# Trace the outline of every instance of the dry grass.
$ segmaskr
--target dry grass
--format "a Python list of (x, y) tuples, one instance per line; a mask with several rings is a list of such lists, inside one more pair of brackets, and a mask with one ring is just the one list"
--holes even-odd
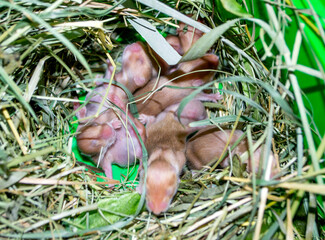
[[(114, 239), (118, 238), (151, 239), (177, 238), (182, 239), (281, 239), (293, 236), (298, 239), (310, 239), (311, 234), (324, 238), (323, 222), (324, 208), (321, 196), (325, 194), (323, 179), (325, 171), (319, 168), (319, 160), (324, 156), (325, 140), (318, 146), (314, 146), (296, 78), (291, 72), (282, 74), (283, 61), (289, 65), (294, 61), (281, 36), (281, 29), (266, 29), (270, 25), (262, 26), (268, 34), (276, 33), (279, 37), (273, 42), (279, 51), (264, 49), (268, 61), (258, 54), (244, 20), (238, 22), (215, 42), (214, 49), (220, 60), (220, 68), (217, 72), (215, 82), (208, 87), (223, 92), (224, 99), (217, 104), (206, 103), (210, 120), (194, 123), (200, 125), (214, 124), (243, 129), (248, 138), (265, 143), (267, 151), (274, 151), (280, 170), (279, 181), (269, 179), (265, 176), (249, 176), (232, 166), (226, 169), (206, 169), (193, 175), (186, 169), (169, 212), (157, 217), (143, 210), (143, 197), (133, 192), (133, 182), (126, 181), (112, 189), (106, 185), (111, 181), (103, 176), (101, 182), (93, 169), (79, 164), (72, 150), (74, 131), (71, 123), (75, 114), (72, 104), (76, 97), (90, 90), (95, 76), (105, 72), (105, 59), (112, 57), (119, 68), (119, 58), (126, 44), (136, 41), (140, 36), (127, 23), (126, 18), (132, 16), (141, 17), (150, 21), (165, 34), (172, 32), (177, 24), (173, 19), (139, 3), (133, 9), (124, 8), (112, 1), (21, 1), (9, 2), (1, 0), (0, 53), (0, 97), (0, 236), (4, 238), (50, 238), (69, 237)], [(192, 13), (207, 17), (207, 25), (213, 28), (210, 8), (199, 3), (167, 1), (181, 13)], [(299, 110), (294, 113), (291, 107), (294, 98)], [(303, 147), (302, 129), (306, 137), (308, 148)], [(270, 168), (266, 160), (262, 169)], [(294, 48), (293, 55), (301, 49)], [(273, 9), (268, 8), (270, 16)]]

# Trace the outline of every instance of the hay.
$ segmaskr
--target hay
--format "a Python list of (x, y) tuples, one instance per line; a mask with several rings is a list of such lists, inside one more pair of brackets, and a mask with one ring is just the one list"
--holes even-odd
[[(239, 21), (214, 43), (213, 48), (220, 59), (220, 68), (216, 73), (216, 81), (203, 87), (222, 92), (224, 99), (218, 103), (205, 103), (210, 120), (193, 123), (193, 126), (213, 124), (244, 129), (250, 142), (254, 140), (264, 142), (268, 151), (273, 150), (279, 163), (281, 181), (267, 179), (263, 176), (248, 176), (235, 165), (225, 169), (209, 168), (199, 171), (194, 175), (185, 169), (178, 191), (168, 212), (159, 216), (150, 215), (143, 207), (143, 198), (134, 192), (134, 181), (125, 181), (110, 189), (107, 184), (116, 183), (104, 177), (99, 181), (96, 169), (79, 164), (71, 150), (75, 133), (72, 125), (74, 113), (72, 104), (77, 96), (91, 90), (96, 74), (104, 74), (106, 58), (113, 59), (119, 69), (119, 59), (125, 45), (141, 38), (128, 24), (126, 17), (133, 16), (147, 19), (166, 35), (175, 31), (176, 22), (171, 18), (137, 2), (127, 2), (129, 8), (122, 8), (124, 2), (78, 1), (0, 1), (1, 16), (0, 55), (0, 92), (1, 100), (0, 111), (0, 237), (5, 238), (53, 238), (81, 236), (85, 238), (182, 239), (264, 239), (297, 238), (324, 237), (324, 230), (319, 223), (323, 222), (324, 207), (321, 195), (325, 194), (323, 182), (324, 172), (318, 164), (325, 150), (325, 137), (317, 148), (313, 139), (298, 83), (294, 74), (297, 54), (300, 50), (299, 44), (290, 52), (283, 37), (280, 19), (281, 11), (275, 11), (269, 3), (265, 3), (274, 28), (264, 22), (255, 20), (274, 40), (262, 39), (264, 53), (258, 53), (244, 20)], [(219, 24), (211, 19), (213, 6), (196, 1), (168, 1), (168, 5), (182, 13), (206, 16), (207, 24), (212, 27)], [(303, 148), (302, 130), (309, 148)], [(293, 111), (293, 101), (297, 101), (298, 111)], [(215, 19), (225, 20), (226, 16), (222, 14)], [(270, 168), (265, 160), (263, 169)], [(321, 76), (321, 71), (316, 71), (312, 73)], [(307, 201), (309, 205), (302, 206), (303, 201)], [(283, 71), (287, 66), (290, 71)]]

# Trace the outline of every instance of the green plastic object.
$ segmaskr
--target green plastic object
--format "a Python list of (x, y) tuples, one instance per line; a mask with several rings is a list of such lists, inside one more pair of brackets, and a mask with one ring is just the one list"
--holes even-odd
[[(317, 25), (314, 17), (309, 14), (301, 13), (301, 15), (296, 15), (292, 9), (287, 7), (285, 13), (292, 19), (285, 28), (285, 39), (291, 51), (293, 48), (299, 26), (303, 26), (303, 37), (301, 47), (298, 58), (298, 64), (306, 66), (313, 69), (319, 70), (319, 65), (317, 65), (316, 58), (324, 70), (325, 66), (325, 44), (319, 33), (316, 33)], [(320, 77), (314, 77), (299, 71), (295, 71), (295, 74), (298, 80), (299, 85), (303, 93), (304, 100), (304, 104), (312, 117), (319, 131), (319, 134), (314, 133), (314, 138), (317, 145), (319, 144), (321, 139), (325, 133), (325, 126), (324, 122), (325, 116), (325, 81)], [(295, 8), (309, 11), (314, 10), (319, 17), (318, 18), (323, 29), (325, 28), (325, 1), (313, 0), (293, 0), (292, 2)], [(254, 1), (254, 14), (252, 11), (251, 1), (247, 1), (248, 6), (250, 13), (253, 13), (254, 17), (262, 19), (268, 23), (268, 16), (264, 3), (262, 4), (258, 1)], [(257, 41), (258, 51), (263, 49), (258, 47), (261, 46), (257, 37), (260, 29), (257, 27), (255, 40)], [(310, 122), (311, 128), (315, 130), (311, 120)]]

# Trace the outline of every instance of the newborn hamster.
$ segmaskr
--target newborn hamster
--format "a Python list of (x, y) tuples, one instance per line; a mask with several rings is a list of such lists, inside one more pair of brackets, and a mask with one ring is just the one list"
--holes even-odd
[[(148, 162), (147, 177), (145, 184), (146, 192), (146, 201), (148, 210), (157, 215), (163, 212), (167, 211), (173, 197), (176, 193), (179, 181), (179, 176), (185, 163), (185, 140), (187, 133), (183, 126), (175, 119), (172, 113), (168, 113), (164, 119), (148, 127), (147, 132), (146, 148), (147, 148), (149, 156)], [(142, 169), (141, 178), (144, 175)]]
[[(230, 136), (231, 130), (225, 130), (221, 131), (219, 128), (212, 126), (211, 128), (210, 126), (201, 130), (197, 133), (187, 142), (186, 147), (186, 157), (188, 161), (188, 164), (191, 169), (200, 170), (205, 166), (210, 164), (214, 160), (218, 160), (222, 153)], [(246, 152), (249, 148), (247, 139), (244, 139), (239, 143), (233, 151), (232, 154), (236, 154), (239, 156)], [(262, 145), (254, 151), (254, 159), (256, 162), (256, 167), (255, 172), (258, 171), (260, 159), (262, 154)], [(244, 133), (240, 130), (235, 130), (233, 135), (230, 140), (229, 147), (231, 147), (242, 135)], [(272, 151), (269, 157), (269, 161), (272, 161), (272, 171), (271, 175), (273, 176), (279, 171), (276, 167), (276, 162)], [(242, 163), (247, 163), (247, 172), (251, 172), (253, 171), (250, 158)], [(229, 156), (220, 163), (220, 166), (225, 167), (229, 166)]]

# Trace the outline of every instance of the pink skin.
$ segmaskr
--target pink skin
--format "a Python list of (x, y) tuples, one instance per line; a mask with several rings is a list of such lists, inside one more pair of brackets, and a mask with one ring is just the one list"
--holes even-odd
[(77, 143), (80, 150), (85, 154), (93, 155), (99, 153), (101, 149), (111, 145), (115, 143), (116, 139), (116, 130), (121, 128), (121, 122), (114, 119), (104, 124), (99, 124), (94, 122), (90, 124), (83, 126), (79, 131), (81, 132), (77, 136)]
[(123, 127), (116, 131), (116, 140), (113, 145), (109, 146), (107, 150), (103, 151), (105, 153), (100, 157), (99, 153), (93, 157), (94, 162), (99, 163), (105, 172), (105, 173), (108, 178), (112, 178), (112, 164), (115, 163), (120, 166), (125, 167), (135, 162), (136, 158), (141, 159), (142, 155), (142, 149), (140, 143), (137, 138), (131, 127), (128, 129), (131, 136), (128, 136), (126, 129)]
[[(178, 35), (180, 40), (181, 45), (184, 53), (186, 53), (190, 48), (204, 33), (196, 29), (194, 30), (194, 28), (193, 27), (181, 22), (179, 25), (179, 27), (177, 30)], [(184, 28), (186, 27), (187, 29)], [(194, 31), (193, 33), (193, 29)]]
[[(108, 85), (109, 84), (101, 84), (96, 87), (93, 91), (88, 93), (85, 100), (86, 102), (88, 101), (87, 105), (80, 109), (76, 114), (79, 120), (80, 118), (82, 123), (84, 121), (81, 119), (86, 118), (91, 117), (96, 115), (104, 96), (105, 96)], [(110, 101), (123, 109), (125, 108), (125, 106), (118, 96), (111, 93), (111, 89), (112, 90), (114, 86), (111, 86), (111, 88), (109, 94), (107, 98), (109, 101), (104, 101), (103, 105), (98, 114), (102, 113), (108, 109), (110, 109), (112, 105), (108, 102)], [(75, 102), (74, 106), (75, 110), (80, 106), (80, 104)], [(123, 92), (122, 97), (124, 93), (125, 92)]]
[[(147, 124), (147, 126), (164, 118), (168, 112), (173, 112), (176, 118), (177, 114), (177, 110), (182, 99), (191, 93), (194, 89), (174, 89), (164, 88), (153, 95), (146, 103), (137, 105), (140, 113), (139, 119), (143, 124)], [(189, 103), (185, 107), (181, 115), (181, 123), (187, 125), (191, 122), (195, 121), (202, 120), (207, 116), (203, 105), (200, 101), (207, 101), (216, 102), (222, 98), (218, 93), (214, 94), (210, 93), (209, 94), (201, 92)], [(203, 60), (196, 60), (182, 64), (178, 67), (178, 71), (184, 72), (188, 72), (199, 69), (202, 67), (207, 67), (211, 66), (214, 67), (218, 64), (218, 60), (215, 55), (207, 54)], [(211, 72), (205, 72), (205, 75), (200, 75), (201, 79), (188, 79), (188, 77), (184, 77), (168, 84), (168, 85), (179, 86), (193, 86), (198, 87), (211, 79)], [(146, 86), (135, 93), (140, 95), (146, 91), (149, 91), (153, 86), (155, 82), (151, 81)], [(159, 87), (169, 80), (166, 76), (159, 79)], [(199, 129), (195, 128), (190, 129), (188, 126), (188, 130), (194, 131)], [(198, 77), (195, 73), (191, 76)]]
[[(128, 123), (127, 131), (122, 122), (129, 121), (124, 114), (118, 110), (115, 112), (112, 108), (111, 102), (119, 107), (126, 113), (128, 98), (124, 91), (115, 85), (111, 85), (108, 93), (107, 98), (99, 112), (100, 114), (97, 118), (81, 121), (77, 131), (81, 132), (77, 138), (78, 146), (82, 152), (92, 156), (93, 160), (103, 168), (107, 177), (112, 178), (112, 172), (111, 164), (114, 163), (123, 166), (134, 163), (135, 158), (141, 158), (142, 154), (142, 149), (140, 143), (135, 131), (132, 126)], [(116, 74), (115, 80), (123, 84), (132, 92), (146, 84), (151, 77), (153, 69), (150, 61), (143, 47), (140, 43), (135, 43), (126, 47), (123, 54), (123, 70)], [(92, 116), (96, 114), (101, 103), (107, 91), (108, 83), (99, 84), (92, 92), (88, 93), (86, 100), (90, 100), (88, 104), (81, 109), (76, 115), (80, 119)], [(128, 118), (133, 121), (142, 139), (145, 140), (145, 129), (143, 125), (128, 112)], [(113, 68), (109, 67), (105, 77), (109, 79)], [(79, 107), (79, 104), (75, 104), (75, 109)], [(121, 120), (118, 118), (117, 114), (121, 116)], [(132, 150), (134, 145), (135, 151)], [(137, 67), (141, 65), (142, 68)]]
[[(201, 129), (201, 127), (189, 127), (188, 125), (192, 122), (201, 120), (206, 119), (207, 116), (205, 108), (202, 102), (196, 99), (193, 99), (186, 105), (182, 112), (180, 116), (180, 123), (184, 125), (189, 133), (193, 132), (197, 130)], [(139, 115), (139, 120), (143, 123), (148, 127), (154, 123), (158, 122), (164, 119), (168, 113), (172, 113), (174, 117), (175, 120), (178, 120), (177, 113), (179, 106), (179, 104), (177, 103), (166, 108), (163, 112), (159, 113), (156, 117), (151, 116), (147, 116), (143, 114)]]
[[(139, 88), (144, 86), (152, 77), (155, 73), (151, 60), (148, 55), (144, 46), (140, 42), (136, 42), (125, 47), (122, 57), (122, 70), (114, 76), (114, 80), (122, 84), (132, 93)], [(108, 61), (108, 68), (105, 75), (105, 79), (110, 79), (113, 71), (113, 67)]]
[(181, 55), (185, 54), (184, 53), (183, 49), (182, 48), (180, 40), (178, 36), (169, 35), (165, 38), (168, 43)]
[[(210, 126), (205, 128), (201, 130), (196, 134), (187, 142), (186, 147), (186, 156), (190, 168), (198, 170), (202, 169), (205, 166), (211, 164), (212, 160), (218, 159), (222, 154), (227, 142), (231, 132), (231, 130), (220, 131), (219, 128)], [(233, 155), (237, 154), (239, 156), (248, 150), (248, 144), (247, 139), (243, 139), (232, 152)], [(262, 150), (261, 152), (262, 147), (260, 147), (254, 151), (254, 159), (256, 163), (256, 167), (255, 172), (257, 173), (259, 166)], [(279, 172), (276, 166), (276, 162), (272, 151), (268, 159), (272, 162), (272, 169), (271, 176), (273, 176)], [(239, 130), (236, 130), (233, 135), (230, 141), (229, 146), (230, 147), (242, 136), (243, 132)], [(224, 168), (225, 167), (229, 166), (229, 160), (228, 156), (225, 160), (220, 163), (220, 166)], [(249, 159), (242, 163), (247, 163), (247, 171), (252, 172), (251, 160)]]
[[(167, 76), (163, 76), (159, 78), (158, 87), (166, 85), (181, 87), (191, 87), (201, 85), (212, 80), (214, 75), (214, 71), (208, 71), (192, 73), (188, 75), (178, 78), (171, 82), (167, 83), (168, 81), (185, 73), (189, 73), (196, 70), (211, 69), (217, 69), (218, 60), (217, 56), (208, 53), (206, 56), (192, 61), (181, 63), (176, 71)], [(137, 102), (137, 107), (140, 114), (156, 117), (160, 113), (164, 111), (168, 107), (175, 104), (180, 103), (182, 99), (192, 93), (195, 90), (191, 88), (178, 89), (165, 87), (155, 93), (144, 103), (141, 101)], [(156, 83), (157, 82), (153, 79), (144, 87), (135, 92), (135, 96), (139, 98), (144, 96), (148, 92), (152, 91)], [(204, 101), (213, 101), (215, 102), (221, 98), (219, 94), (212, 94), (200, 93), (196, 99)]]
[(193, 71), (202, 70), (216, 70), (218, 66), (219, 62), (219, 60), (217, 56), (213, 54), (206, 54), (202, 57), (191, 61), (185, 62), (183, 62), (179, 64), (176, 72), (172, 74), (172, 78), (186, 73), (192, 73), (185, 76), (178, 80), (177, 78), (176, 82), (191, 80), (191, 85), (194, 86), (200, 86), (212, 80), (215, 74), (215, 71), (211, 71), (195, 72)]
[(146, 146), (149, 156), (146, 182), (144, 182), (144, 170), (142, 169), (140, 173), (140, 183), (137, 189), (141, 192), (143, 184), (145, 184), (146, 192), (147, 209), (157, 215), (163, 212), (167, 211), (172, 199), (176, 192), (179, 181), (179, 175), (185, 163), (185, 139), (187, 135), (187, 132), (184, 128), (174, 117), (173, 113), (168, 113), (162, 120), (153, 124), (147, 128), (147, 135)]
[[(125, 85), (132, 94), (137, 88), (141, 87), (147, 83), (151, 77), (152, 73), (152, 67), (151, 62), (144, 48), (141, 43), (137, 42), (127, 46), (124, 51), (122, 56), (123, 60), (122, 64), (124, 70), (117, 74), (115, 80)], [(111, 85), (107, 97), (107, 101), (105, 101), (99, 113), (107, 112), (103, 115), (101, 115), (95, 119), (90, 120), (92, 123), (103, 124), (107, 122), (107, 118), (114, 118), (115, 123), (120, 121), (113, 110), (106, 111), (112, 107), (109, 101), (120, 107), (126, 113), (127, 104), (128, 100), (127, 96), (123, 90), (115, 85)], [(78, 112), (77, 115), (78, 119), (94, 116), (97, 112), (99, 107), (102, 102), (103, 98), (107, 94), (108, 83), (101, 83), (92, 92), (88, 93), (86, 99), (89, 103)], [(143, 139), (145, 138), (145, 131), (143, 125), (130, 114), (127, 115), (135, 124), (139, 132)], [(106, 73), (106, 78), (111, 78), (112, 69), (110, 65)], [(131, 126), (129, 128), (132, 138), (136, 138), (136, 134)], [(81, 124), (78, 129), (80, 129), (86, 122), (85, 121), (80, 122)], [(75, 104), (75, 109), (81, 105)], [(122, 117), (125, 122), (126, 118), (122, 116)], [(137, 67), (141, 65), (142, 68)], [(121, 112), (120, 115), (124, 115)], [(122, 126), (121, 122), (119, 126)]]
[[(95, 163), (99, 163), (108, 178), (112, 178), (112, 169), (111, 165), (115, 163), (121, 166), (126, 166), (135, 162), (136, 157), (137, 158), (141, 159), (142, 155), (142, 147), (133, 127), (129, 123), (126, 131), (126, 129), (115, 113), (112, 109), (108, 109), (88, 124), (80, 124), (80, 134), (77, 135), (77, 143), (81, 152), (87, 155), (90, 155)], [(137, 119), (133, 118), (133, 120), (142, 139), (145, 140), (145, 128)], [(122, 121), (125, 122), (126, 118), (124, 114), (121, 114)], [(130, 134), (127, 135), (127, 129)], [(135, 150), (133, 150), (133, 144)]]

